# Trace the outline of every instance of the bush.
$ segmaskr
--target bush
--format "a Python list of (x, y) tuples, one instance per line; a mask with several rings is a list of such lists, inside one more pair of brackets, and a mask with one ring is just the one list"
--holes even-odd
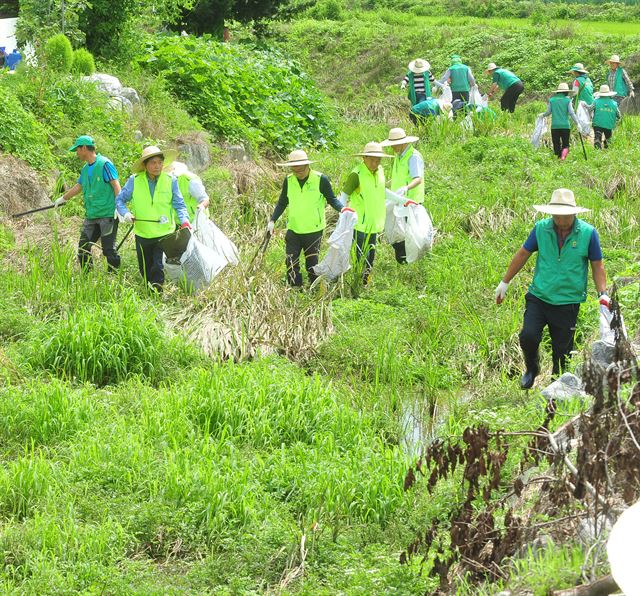
[(89, 76), (95, 72), (95, 64), (93, 55), (87, 50), (83, 48), (79, 48), (73, 52), (73, 60), (72, 71), (77, 74)]
[(44, 51), (46, 63), (52, 70), (60, 72), (69, 72), (73, 64), (74, 58), (72, 46), (68, 38), (63, 34), (59, 34), (47, 39)]

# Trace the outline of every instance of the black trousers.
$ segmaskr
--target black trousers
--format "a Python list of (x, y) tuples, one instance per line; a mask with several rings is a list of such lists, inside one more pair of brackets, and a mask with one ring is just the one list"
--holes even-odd
[(144, 280), (153, 286), (156, 290), (161, 290), (164, 281), (163, 258), (163, 251), (160, 242), (161, 238), (145, 238), (135, 235), (136, 245), (136, 249), (139, 271)]
[(304, 254), (305, 266), (310, 284), (314, 282), (317, 277), (312, 268), (318, 264), (319, 256), (319, 251), (323, 233), (322, 230), (315, 232), (303, 234), (299, 234), (291, 230), (287, 230), (285, 238), (286, 261), (288, 282), (292, 286), (297, 287), (301, 287), (303, 282), (300, 267), (300, 256), (301, 252)]
[(594, 147), (597, 149), (601, 149), (604, 145), (604, 148), (608, 148), (608, 143), (612, 136), (612, 130), (600, 127), (593, 126), (594, 134)]
[(452, 94), (452, 102), (458, 99), (462, 100), (465, 104), (469, 102), (470, 91), (463, 92), (465, 91), (453, 91)]
[(503, 95), (501, 99), (501, 109), (504, 111), (514, 112), (517, 100), (524, 89), (524, 84), (520, 81), (513, 84), (507, 88)]
[(519, 338), (527, 369), (537, 366), (539, 344), (540, 344), (544, 327), (548, 327), (552, 345), (553, 374), (556, 375), (563, 371), (573, 346), (577, 318), (580, 304), (552, 305), (541, 300), (528, 292), (525, 297), (526, 303), (523, 325)]
[(392, 246), (395, 252), (395, 257), (397, 262), (402, 264), (406, 264), (406, 248), (405, 241), (402, 241), (392, 244)]
[(562, 150), (565, 148), (569, 148), (570, 140), (570, 129), (551, 129), (551, 135), (554, 152), (557, 157), (561, 157)]
[(115, 248), (118, 226), (118, 220), (114, 218), (102, 218), (98, 219), (86, 219), (84, 220), (78, 246), (78, 258), (80, 265), (83, 269), (88, 269), (92, 267), (92, 263), (91, 247), (100, 239), (102, 251), (108, 263), (108, 270), (113, 272), (120, 267), (121, 260)]
[(368, 233), (359, 231), (355, 231), (355, 235), (357, 256), (360, 261), (364, 258), (364, 262), (362, 274), (363, 282), (367, 285), (374, 262), (377, 237), (377, 233)]

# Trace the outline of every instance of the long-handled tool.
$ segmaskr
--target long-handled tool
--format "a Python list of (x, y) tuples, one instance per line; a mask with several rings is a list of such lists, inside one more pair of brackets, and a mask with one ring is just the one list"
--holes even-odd
[(19, 213), (14, 214), (10, 217), (16, 218), (20, 217), (34, 213), (43, 211), (55, 208), (57, 206), (54, 204), (34, 209)]
[(587, 155), (586, 150), (583, 139), (583, 136), (579, 130), (578, 132), (578, 136), (579, 136), (582, 148), (585, 161), (587, 161)]
[[(162, 216), (157, 220), (151, 220), (134, 218), (134, 221), (140, 221), (154, 223), (165, 224), (169, 222), (169, 220), (166, 216)], [(134, 225), (131, 225), (125, 235), (117, 246), (115, 251), (119, 251), (121, 247), (134, 228)]]
[(267, 248), (272, 236), (272, 232), (266, 231), (262, 241), (253, 257), (249, 263), (249, 267), (251, 267), (259, 254), (266, 252)]

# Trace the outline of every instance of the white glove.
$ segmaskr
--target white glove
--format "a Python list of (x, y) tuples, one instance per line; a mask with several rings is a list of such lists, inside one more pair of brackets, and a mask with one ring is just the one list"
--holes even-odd
[(270, 220), (267, 225), (266, 229), (269, 234), (273, 234), (275, 223), (273, 220)]
[(406, 196), (406, 194), (408, 191), (408, 186), (405, 185), (405, 186), (400, 187), (396, 190), (394, 192), (399, 195), (402, 196)]
[(54, 203), (54, 207), (59, 207), (65, 204), (66, 203), (66, 199), (65, 201), (64, 196), (61, 196), (55, 200)]
[(134, 222), (134, 218), (131, 212), (127, 212), (123, 217), (123, 221), (128, 224), (133, 224)]
[(506, 295), (509, 284), (503, 281), (501, 281), (495, 290), (495, 295), (496, 303), (499, 304), (503, 301)]
[(401, 83), (400, 87), (403, 91), (407, 86), (407, 83), (404, 79)]
[(209, 198), (206, 198), (197, 204), (197, 209), (202, 210), (206, 210), (209, 206), (210, 202)]
[(635, 92), (632, 90), (629, 95), (632, 98), (636, 97), (635, 96)]

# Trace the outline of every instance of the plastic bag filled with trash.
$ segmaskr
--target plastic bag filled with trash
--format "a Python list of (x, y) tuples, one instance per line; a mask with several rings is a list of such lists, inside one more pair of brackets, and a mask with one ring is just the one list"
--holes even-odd
[(536, 120), (534, 131), (531, 138), (531, 142), (534, 148), (539, 148), (542, 143), (543, 136), (547, 133), (548, 129), (546, 118), (542, 116), (538, 116)]
[(453, 98), (452, 97), (452, 91), (450, 87), (451, 86), (444, 84), (441, 89), (442, 92), (440, 98), (442, 100), (449, 103), (452, 103)]
[(225, 259), (227, 263), (234, 265), (239, 264), (239, 254), (235, 245), (207, 216), (202, 210), (198, 210), (193, 225), (195, 237), (203, 244), (214, 251), (217, 255)]
[[(615, 331), (610, 327), (613, 320), (613, 313), (606, 305), (600, 304), (600, 317), (599, 321), (600, 339), (610, 345), (615, 345)], [(627, 338), (627, 330), (620, 312), (620, 328), (623, 337)]]
[(386, 214), (384, 230), (384, 238), (390, 245), (405, 240), (405, 229), (406, 217), (403, 206), (407, 198), (388, 189), (385, 191), (386, 197)]
[(406, 210), (405, 242), (406, 258), (407, 263), (412, 263), (420, 259), (432, 248), (434, 236), (434, 229), (431, 219), (423, 205), (411, 202), (406, 206), (402, 208)]
[(589, 111), (587, 105), (584, 101), (580, 101), (576, 113), (578, 124), (579, 130), (582, 135), (587, 136), (590, 134), (591, 126), (591, 120)]
[(355, 226), (357, 222), (357, 215), (355, 211), (351, 209), (345, 209), (340, 215), (335, 229), (328, 239), (329, 249), (322, 261), (317, 265), (313, 267), (315, 273), (319, 276), (323, 277), (329, 281), (333, 282), (351, 268), (351, 248), (353, 240)]
[(475, 106), (480, 109), (488, 107), (488, 95), (481, 95), (477, 86), (478, 85), (474, 85), (470, 91), (469, 104)]
[(183, 285), (188, 292), (196, 292), (208, 286), (211, 282), (224, 268), (228, 262), (224, 257), (198, 240), (196, 236), (192, 235), (182, 256), (177, 259), (163, 259), (165, 274), (168, 279)]

